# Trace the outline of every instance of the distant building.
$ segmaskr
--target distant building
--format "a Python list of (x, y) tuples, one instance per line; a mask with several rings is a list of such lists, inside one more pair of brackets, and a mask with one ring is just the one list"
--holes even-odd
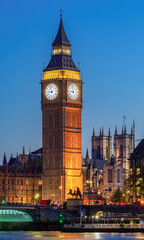
[(130, 174), (130, 156), (134, 149), (134, 127), (131, 128), (131, 132), (129, 135), (126, 130), (126, 125), (119, 135), (117, 131), (117, 127), (115, 128), (114, 141), (113, 143), (114, 147), (114, 155), (112, 155), (112, 138), (110, 128), (107, 137), (104, 133), (104, 129), (100, 130), (100, 132), (98, 136), (95, 135), (95, 131), (93, 128), (93, 132), (91, 140), (92, 146), (92, 159), (89, 159), (88, 153), (87, 151), (86, 157), (83, 161), (83, 168), (82, 166), (84, 177), (84, 192), (87, 191), (88, 187), (90, 188), (92, 192), (102, 194), (103, 198), (109, 200), (115, 191), (119, 188), (125, 193), (127, 189), (126, 181)]
[(123, 177), (124, 177), (123, 181), (125, 182), (128, 177), (129, 177), (130, 173), (130, 156), (132, 152), (133, 154), (135, 141), (134, 136), (134, 130), (133, 126), (131, 129), (131, 133), (129, 135), (126, 130), (126, 126), (125, 126), (123, 127), (122, 128), (122, 132), (119, 134), (118, 135), (117, 128), (115, 128), (114, 141), (114, 155), (116, 162), (116, 164), (122, 164), (123, 168)]

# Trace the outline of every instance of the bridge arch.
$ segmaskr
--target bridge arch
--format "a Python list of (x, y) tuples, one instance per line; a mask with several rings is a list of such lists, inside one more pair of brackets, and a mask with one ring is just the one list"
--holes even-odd
[(33, 218), (32, 215), (27, 212), (21, 210), (13, 209), (0, 209), (0, 222), (33, 222)]

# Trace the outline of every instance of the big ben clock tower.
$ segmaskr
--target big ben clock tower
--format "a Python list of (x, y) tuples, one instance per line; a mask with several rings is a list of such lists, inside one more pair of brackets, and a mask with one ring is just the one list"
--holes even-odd
[(51, 60), (43, 72), (41, 83), (41, 97), (42, 119), (43, 149), (43, 157), (42, 166), (43, 170), (42, 181), (43, 181), (42, 188), (42, 199), (51, 199), (56, 202), (61, 202), (70, 197), (69, 193), (69, 189), (76, 190), (79, 186), (80, 191), (83, 192), (82, 175), (82, 167), (81, 124), (82, 98), (82, 79), (79, 71), (73, 61), (70, 49), (71, 45), (66, 35), (63, 24), (62, 14), (61, 14), (59, 30), (52, 45), (53, 49)]

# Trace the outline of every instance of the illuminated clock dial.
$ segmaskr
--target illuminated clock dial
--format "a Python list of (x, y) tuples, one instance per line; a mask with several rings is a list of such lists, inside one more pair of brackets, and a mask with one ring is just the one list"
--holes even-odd
[(68, 88), (68, 93), (69, 97), (73, 100), (76, 100), (78, 96), (79, 92), (79, 91), (78, 87), (74, 84), (70, 84)]
[(58, 89), (56, 85), (54, 84), (49, 84), (46, 88), (46, 97), (50, 100), (51, 100), (55, 99), (58, 93)]

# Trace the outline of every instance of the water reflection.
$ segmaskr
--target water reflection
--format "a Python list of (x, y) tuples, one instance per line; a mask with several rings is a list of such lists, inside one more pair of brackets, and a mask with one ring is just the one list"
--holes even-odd
[(56, 231), (57, 232), (50, 231), (48, 232), (0, 232), (0, 240), (43, 240), (96, 240), (94, 239), (101, 240), (135, 240), (144, 239), (144, 233), (130, 233), (126, 234), (112, 233), (63, 233)]

